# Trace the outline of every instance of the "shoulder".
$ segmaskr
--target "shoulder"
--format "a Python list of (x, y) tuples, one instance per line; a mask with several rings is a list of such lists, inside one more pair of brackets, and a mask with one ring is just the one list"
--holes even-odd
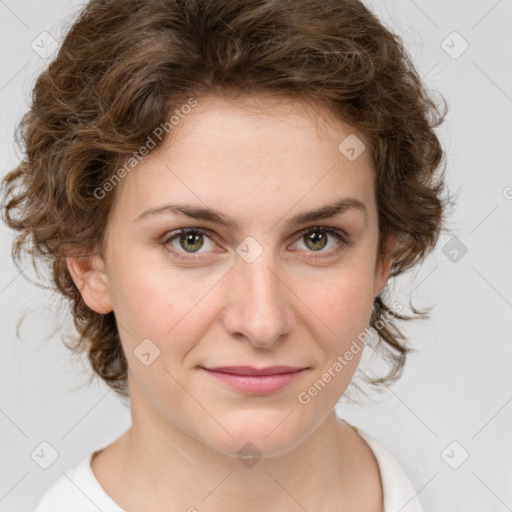
[(378, 440), (358, 427), (349, 424), (366, 442), (372, 451), (378, 463), (382, 484), (384, 504), (384, 512), (424, 512), (415, 489), (402, 466), (389, 450)]
[(95, 477), (90, 465), (92, 457), (95, 452), (91, 452), (70, 470), (66, 472), (56, 481), (52, 485), (45, 493), (37, 505), (35, 512), (67, 512), (71, 509), (75, 512), (96, 512), (101, 509), (104, 512), (125, 512), (116, 505), (104, 491)]

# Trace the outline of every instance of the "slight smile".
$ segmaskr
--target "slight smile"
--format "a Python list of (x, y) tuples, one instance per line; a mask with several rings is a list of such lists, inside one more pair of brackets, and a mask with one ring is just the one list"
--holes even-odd
[(259, 369), (248, 366), (233, 366), (227, 367), (208, 368), (200, 367), (206, 372), (222, 382), (240, 391), (250, 394), (269, 394), (283, 389), (297, 378), (302, 372), (309, 368), (301, 368), (286, 366), (276, 366)]

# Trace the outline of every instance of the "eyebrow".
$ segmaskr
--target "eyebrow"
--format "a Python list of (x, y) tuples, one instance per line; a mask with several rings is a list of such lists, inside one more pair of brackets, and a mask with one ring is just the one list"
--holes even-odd
[[(198, 220), (206, 221), (221, 225), (231, 230), (236, 232), (240, 229), (238, 223), (233, 219), (220, 212), (207, 208), (186, 204), (165, 204), (165, 205), (152, 208), (140, 214), (135, 220), (138, 221), (158, 215), (171, 213), (183, 215)], [(292, 227), (309, 222), (324, 220), (340, 215), (350, 210), (359, 211), (364, 214), (366, 225), (368, 221), (368, 212), (365, 203), (355, 198), (346, 197), (340, 199), (333, 203), (322, 206), (318, 208), (300, 213), (288, 220), (285, 225), (288, 227)]]

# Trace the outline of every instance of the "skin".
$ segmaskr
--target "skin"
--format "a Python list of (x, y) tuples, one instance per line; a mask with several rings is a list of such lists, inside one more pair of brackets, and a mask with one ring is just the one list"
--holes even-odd
[[(107, 226), (104, 255), (96, 254), (85, 261), (69, 256), (67, 265), (88, 307), (102, 314), (114, 310), (129, 368), (132, 425), (122, 436), (93, 458), (92, 469), (106, 492), (125, 510), (243, 511), (353, 510), (382, 511), (382, 490), (376, 458), (360, 436), (334, 415), (334, 407), (347, 388), (361, 358), (362, 350), (307, 404), (299, 403), (297, 395), (312, 386), (368, 326), (374, 297), (383, 290), (390, 273), (396, 238), (387, 240), (385, 258), (377, 259), (378, 219), (374, 188), (374, 174), (368, 150), (351, 162), (338, 149), (338, 144), (355, 131), (320, 108), (296, 100), (276, 102), (268, 98), (238, 100), (206, 96), (182, 121), (165, 143), (147, 157), (115, 188), (116, 200)], [(231, 389), (198, 367), (245, 365), (263, 367), (279, 364), (309, 368), (285, 389), (268, 395), (250, 395)], [(239, 231), (210, 222), (170, 213), (135, 220), (142, 212), (161, 205), (180, 202), (209, 207), (237, 220)], [(367, 216), (355, 209), (329, 219), (288, 227), (285, 222), (293, 216), (344, 197), (354, 197), (366, 204)], [(309, 243), (300, 230), (320, 226), (343, 230), (353, 242), (347, 246), (329, 234), (325, 247)], [(165, 246), (165, 237), (182, 228), (201, 228), (211, 230), (197, 245), (180, 241), (179, 236)], [(263, 252), (250, 264), (235, 252), (246, 237), (253, 237)], [(147, 338), (161, 353), (146, 367), (133, 352)], [(262, 458), (250, 468), (241, 462), (236, 453), (249, 441), (262, 453)], [(172, 256), (172, 249), (188, 258), (186, 262)]]

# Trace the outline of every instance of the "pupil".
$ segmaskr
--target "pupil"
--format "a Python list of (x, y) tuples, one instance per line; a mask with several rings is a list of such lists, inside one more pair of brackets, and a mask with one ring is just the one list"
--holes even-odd
[(307, 235), (306, 234), (308, 241), (312, 241), (314, 245), (323, 240), (323, 245), (322, 243), (320, 247), (312, 247), (316, 249), (321, 249), (325, 246), (326, 238), (324, 233), (318, 232), (313, 232), (313, 234)]
[[(197, 240), (203, 235), (199, 233), (195, 234), (188, 233), (182, 235), (180, 241), (181, 244), (182, 242), (182, 247), (186, 250), (186, 246), (190, 241), (191, 246), (197, 244)], [(196, 250), (201, 248), (203, 244), (202, 241), (197, 247), (193, 247), (191, 248)], [(193, 251), (188, 251), (191, 252), (195, 252)]]

